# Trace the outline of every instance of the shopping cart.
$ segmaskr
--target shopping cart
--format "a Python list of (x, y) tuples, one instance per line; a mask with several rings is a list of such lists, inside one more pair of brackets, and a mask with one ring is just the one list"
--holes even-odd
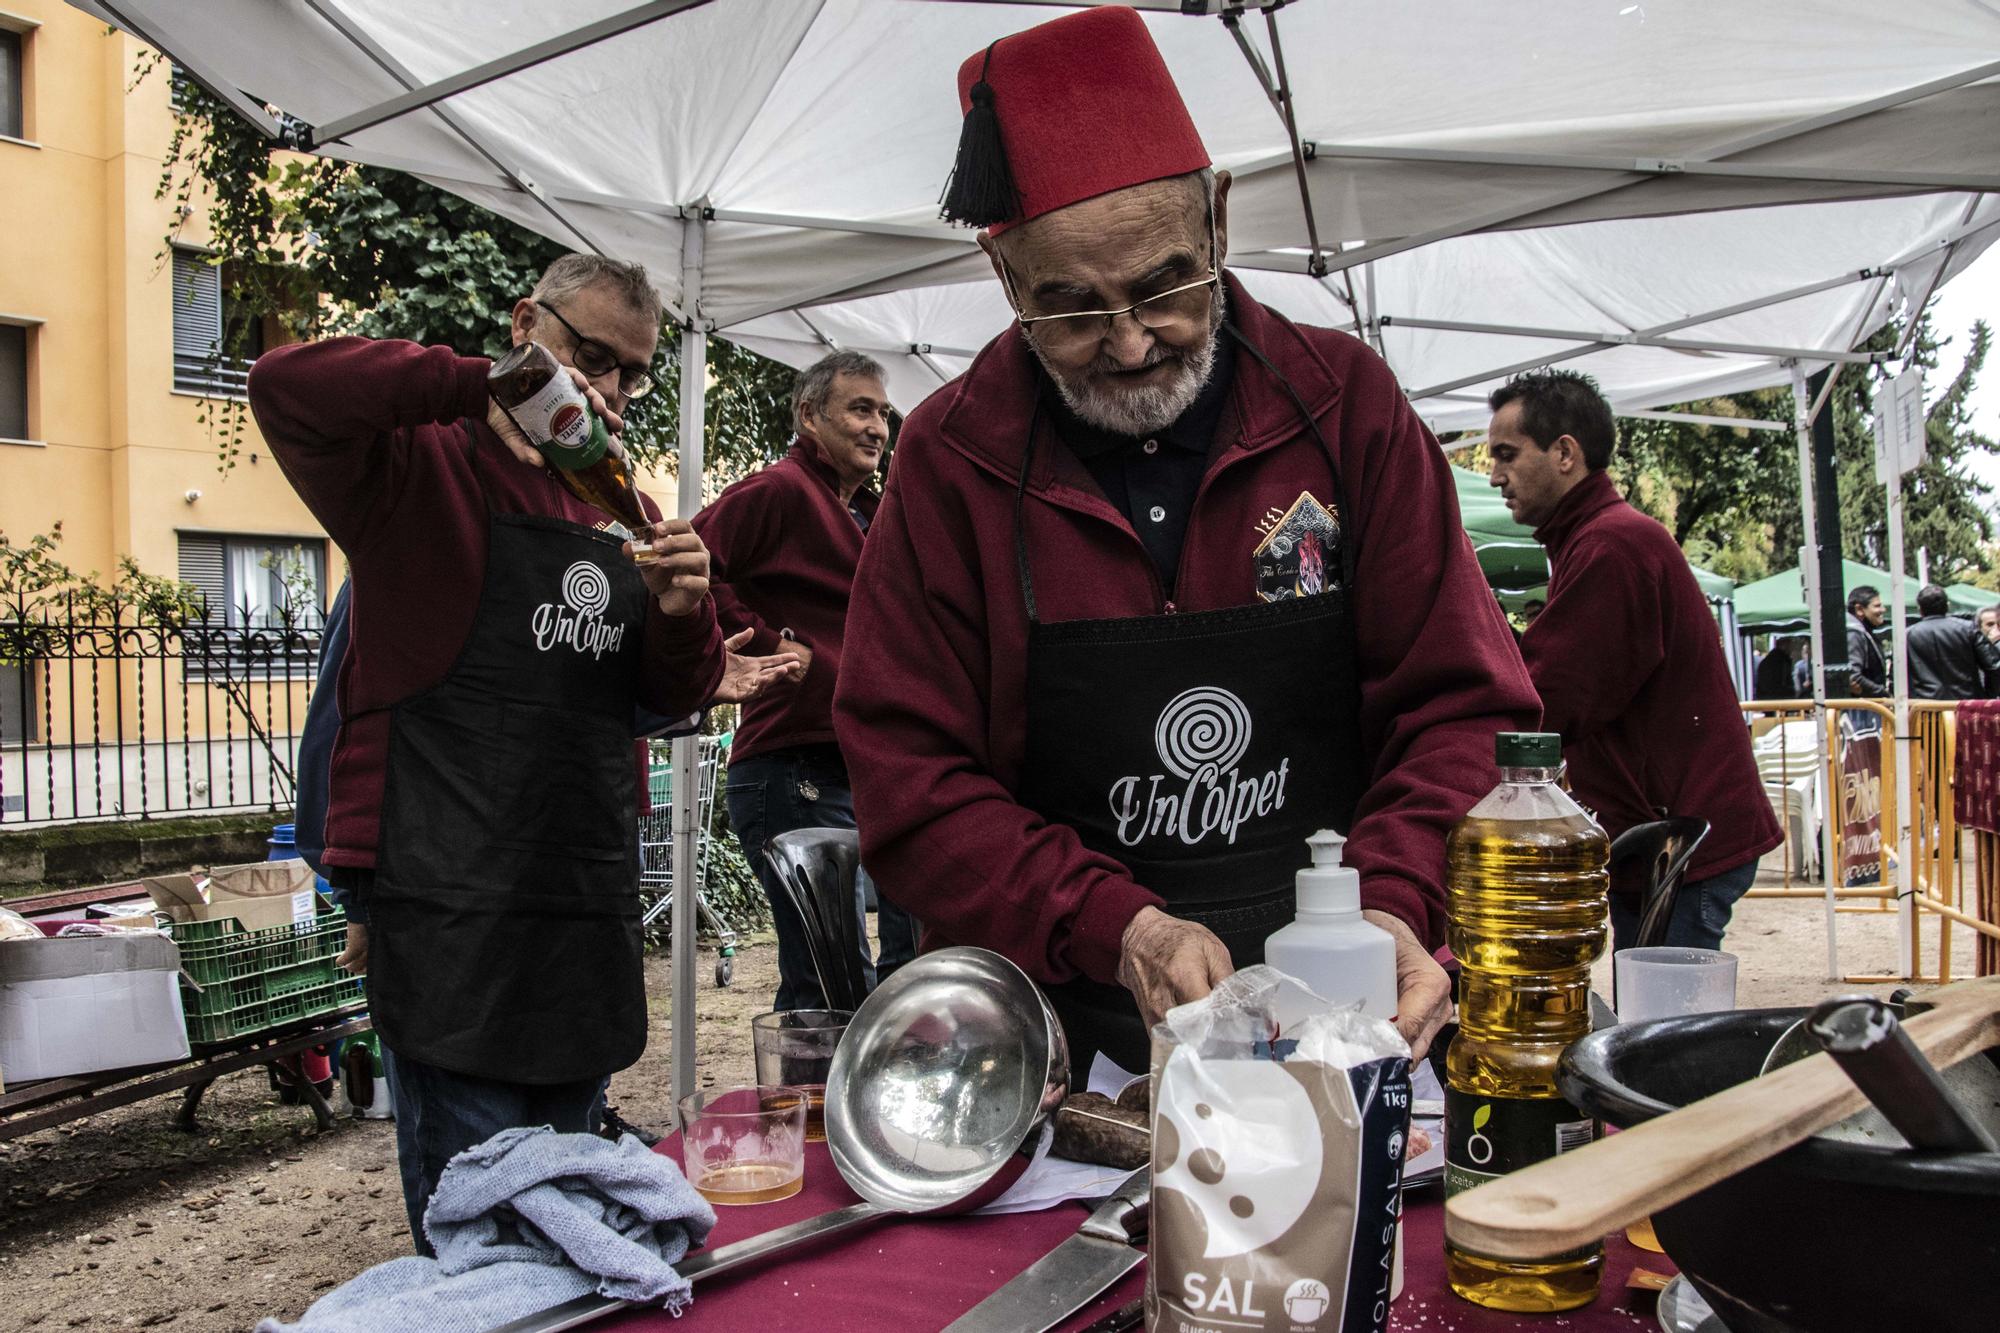
[[(655, 741), (649, 749), (648, 781), (651, 812), (640, 817), (641, 895), (645, 905), (642, 925), (648, 928), (671, 911), (673, 900), (673, 809), (671, 741)], [(701, 924), (716, 935), (720, 952), (714, 975), (718, 987), (728, 987), (732, 977), (737, 933), (711, 908), (699, 887), (707, 882), (711, 839), (710, 830), (723, 744), (717, 737), (697, 737), (697, 788), (696, 907)]]

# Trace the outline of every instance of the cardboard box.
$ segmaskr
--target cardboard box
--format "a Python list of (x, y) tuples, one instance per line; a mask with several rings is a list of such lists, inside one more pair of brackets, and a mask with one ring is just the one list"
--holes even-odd
[(206, 881), (200, 883), (187, 874), (148, 878), (142, 881), (157, 908), (178, 922), (236, 919), (243, 930), (252, 931), (312, 922), (319, 908), (315, 874), (303, 860), (296, 858), (214, 868)]
[(0, 1063), (11, 1080), (18, 1082), (162, 1063), (188, 1057), (189, 1049), (178, 981), (179, 950), (172, 940), (158, 934), (129, 933), (100, 936), (0, 942)]

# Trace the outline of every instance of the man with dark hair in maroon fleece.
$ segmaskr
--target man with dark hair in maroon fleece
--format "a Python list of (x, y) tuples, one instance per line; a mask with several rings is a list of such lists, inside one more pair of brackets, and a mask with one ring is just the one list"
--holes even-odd
[[(350, 942), (350, 962), (367, 962), (370, 1010), (387, 1051), (406, 1204), (416, 1248), (428, 1254), (422, 1211), (450, 1157), (508, 1127), (543, 1125), (583, 1132), (608, 1076), (639, 1057), (647, 1036), (638, 892), (634, 720), (638, 710), (682, 718), (713, 698), (744, 697), (785, 665), (728, 655), (707, 590), (708, 555), (686, 521), (655, 522), (652, 542), (667, 558), (638, 568), (612, 519), (574, 497), (488, 395), (489, 360), (407, 342), (340, 338), (280, 348), (259, 359), (248, 382), (252, 409), (279, 465), (346, 555), (352, 572), (350, 642), (336, 678), (341, 722), (333, 745), (324, 861), (369, 922)], [(642, 268), (589, 255), (559, 259), (512, 312), (512, 341), (542, 343), (572, 371), (614, 433), (628, 400), (649, 390), (661, 308)], [(543, 632), (552, 620), (580, 627), (565, 636)]]
[[(1665, 815), (1700, 817), (1712, 826), (1687, 871), (1665, 944), (1717, 949), (1735, 903), (1752, 885), (1760, 856), (1780, 843), (1781, 832), (1761, 782), (1712, 615), (1681, 551), (1664, 528), (1623, 501), (1606, 470), (1618, 435), (1612, 410), (1589, 377), (1569, 371), (1540, 371), (1518, 377), (1490, 394), (1491, 479), (1517, 520), (1531, 526), (1550, 555), (1551, 577), (1546, 608), (1525, 631), (1521, 649), (1544, 705), (1544, 729), (1561, 732), (1574, 790), (1612, 836)], [(1628, 947), (1637, 928), (1637, 903), (1614, 895), (1610, 909), (1616, 943)]]
[[(779, 944), (778, 1010), (825, 1007), (826, 999), (813, 966), (804, 923), (763, 852), (768, 839), (800, 827), (855, 827), (851, 782), (834, 730), (832, 707), (842, 656), (849, 598), (865, 535), (880, 502), (871, 484), (888, 444), (890, 409), (881, 365), (860, 352), (836, 351), (799, 374), (793, 394), (794, 441), (784, 458), (731, 486), (693, 520), (713, 559), (713, 592), (723, 626), (749, 633), (752, 651), (775, 653), (789, 648), (806, 659), (804, 678), (771, 689), (745, 706), (731, 748), (726, 797), (731, 824), (770, 901)], [(871, 986), (915, 955), (915, 926), (909, 915), (885, 898), (878, 901), (879, 957), (869, 958), (864, 908), (870, 884), (865, 869), (858, 878), (854, 911), (862, 974)]]

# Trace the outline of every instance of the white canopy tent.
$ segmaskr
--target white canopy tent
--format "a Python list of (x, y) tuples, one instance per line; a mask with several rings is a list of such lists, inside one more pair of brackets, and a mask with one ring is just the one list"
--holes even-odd
[[(2000, 232), (2000, 19), (1979, 0), (1909, 0), (1888, 13), (1868, 2), (1539, 0), (1533, 4), (1303, 0), (1265, 13), (1212, 0), (1139, 0), (1218, 166), (1232, 170), (1230, 261), (1257, 296), (1302, 321), (1353, 328), (1384, 353), (1423, 414), (1439, 430), (1484, 422), (1483, 390), (1514, 369), (1561, 360), (1593, 373), (1622, 411), (1785, 382), (1824, 365), (1870, 359), (1850, 350), (1891, 317), (1910, 314)], [(872, 351), (888, 365), (891, 394), (905, 409), (957, 372), (1010, 316), (968, 233), (939, 225), (935, 206), (959, 133), (953, 73), (965, 54), (1052, 14), (1049, 5), (922, 0), (311, 0), (72, 0), (155, 44), (273, 133), (260, 98), (307, 124), (318, 152), (413, 172), (563, 241), (646, 263), (684, 334), (682, 512), (699, 506), (704, 339), (713, 333), (798, 365), (837, 345)], [(675, 1015), (693, 1012), (693, 900), (675, 902)], [(677, 884), (692, 879), (693, 784), (677, 784)], [(676, 1092), (693, 1086), (692, 1025), (676, 1022)]]

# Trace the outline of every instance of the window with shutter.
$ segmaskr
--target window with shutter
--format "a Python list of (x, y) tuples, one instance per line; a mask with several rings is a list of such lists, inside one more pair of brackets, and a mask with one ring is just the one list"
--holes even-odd
[(25, 37), (21, 32), (0, 27), (0, 134), (17, 139), (25, 136), (25, 83), (23, 74)]
[(27, 347), (29, 330), (17, 325), (0, 323), (0, 439), (24, 440), (29, 438)]
[(173, 381), (175, 390), (211, 396), (241, 397), (246, 390), (248, 362), (225, 355), (223, 286), (221, 269), (200, 252), (176, 247), (173, 254)]
[(316, 670), (317, 642), (326, 595), (326, 545), (323, 540), (247, 535), (180, 533), (179, 538), (179, 578), (195, 587), (206, 606), (205, 619), (183, 636), (183, 669), (187, 679), (312, 675)]
[(224, 538), (215, 535), (182, 533), (179, 537), (179, 578), (195, 587), (205, 602), (207, 623), (225, 624), (229, 602), (228, 597)]

